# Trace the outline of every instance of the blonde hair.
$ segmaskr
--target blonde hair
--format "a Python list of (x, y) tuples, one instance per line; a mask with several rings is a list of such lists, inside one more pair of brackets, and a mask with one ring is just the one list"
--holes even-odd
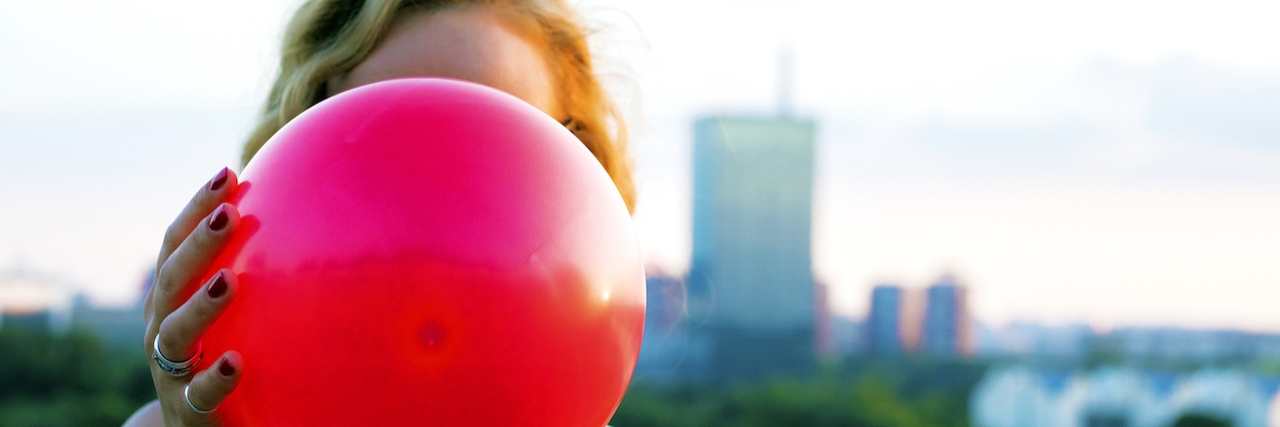
[(242, 164), (247, 164), (267, 140), (289, 121), (328, 96), (326, 82), (351, 70), (367, 58), (386, 34), (397, 17), (406, 12), (427, 12), (453, 6), (492, 5), (523, 18), (532, 26), (535, 46), (542, 48), (558, 90), (559, 104), (571, 120), (570, 129), (594, 155), (610, 176), (630, 211), (634, 211), (635, 193), (627, 151), (626, 128), (620, 112), (610, 100), (595, 74), (584, 28), (580, 19), (563, 0), (308, 0), (298, 10), (287, 27), (281, 52), (280, 73), (269, 94), (257, 126), (244, 145)]

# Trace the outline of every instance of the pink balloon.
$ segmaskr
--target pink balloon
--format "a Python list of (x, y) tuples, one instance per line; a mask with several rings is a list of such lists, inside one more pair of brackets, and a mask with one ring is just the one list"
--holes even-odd
[(243, 381), (218, 411), (233, 426), (602, 426), (611, 418), (629, 382), (641, 342), (645, 295), (643, 271), (637, 242), (626, 207), (605, 171), (581, 142), (548, 115), (508, 94), (472, 83), (442, 79), (415, 78), (382, 82), (344, 92), (309, 109), (278, 132), (246, 167), (234, 202), (244, 217), (231, 246), (213, 269), (229, 267), (242, 282), (235, 300), (203, 340), (209, 363), (225, 350), (237, 350), (244, 355)]

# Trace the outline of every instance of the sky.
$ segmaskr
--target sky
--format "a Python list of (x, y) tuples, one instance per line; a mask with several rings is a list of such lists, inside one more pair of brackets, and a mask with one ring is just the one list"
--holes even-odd
[[(1280, 331), (1280, 178), (1280, 24), (1280, 7), (1263, 2), (1048, 1), (910, 2), (717, 0), (573, 0), (595, 29), (592, 40), (604, 79), (629, 115), (640, 194), (636, 222), (648, 262), (676, 274), (687, 268), (690, 248), (690, 138), (692, 120), (706, 114), (773, 114), (777, 107), (780, 51), (792, 52), (794, 111), (817, 120), (813, 253), (815, 275), (831, 288), (833, 309), (843, 315), (863, 315), (872, 285), (887, 282), (918, 288), (951, 271), (972, 289), (972, 309), (981, 321), (1087, 322), (1097, 327), (1164, 324)], [(152, 264), (164, 229), (193, 193), (223, 165), (238, 166), (239, 147), (274, 75), (278, 38), (297, 1), (0, 1), (0, 166), (0, 270), (19, 268), (52, 274), (67, 291), (82, 290), (101, 303), (124, 304), (137, 297), (137, 284)], [(0, 293), (0, 304), (20, 304), (31, 296)]]

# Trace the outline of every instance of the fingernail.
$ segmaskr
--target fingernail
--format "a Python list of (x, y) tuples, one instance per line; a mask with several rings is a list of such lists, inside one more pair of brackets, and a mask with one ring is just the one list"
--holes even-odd
[(209, 223), (209, 228), (213, 231), (219, 231), (226, 227), (228, 220), (227, 214), (224, 210), (223, 206), (219, 206), (215, 212), (213, 217)]
[(209, 188), (210, 191), (216, 191), (220, 189), (226, 182), (229, 172), (228, 168), (224, 167), (214, 178), (210, 183)]
[(207, 293), (213, 299), (217, 299), (226, 293), (227, 285), (222, 272), (218, 272), (213, 281), (208, 288)]
[(220, 374), (227, 377), (234, 375), (236, 371), (235, 368), (231, 365), (227, 359), (222, 359), (218, 369)]

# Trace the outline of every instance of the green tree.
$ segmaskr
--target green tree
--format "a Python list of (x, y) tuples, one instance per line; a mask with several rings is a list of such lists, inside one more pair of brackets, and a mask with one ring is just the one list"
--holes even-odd
[(986, 367), (964, 362), (899, 361), (888, 363), (861, 361), (848, 370), (826, 369), (819, 377), (806, 379), (780, 379), (761, 383), (730, 386), (695, 386), (663, 387), (641, 384), (632, 385), (610, 423), (616, 427), (690, 427), (713, 426), (749, 427), (805, 426), (826, 427), (968, 427), (968, 395)]
[(4, 327), (0, 332), (0, 427), (118, 426), (137, 408), (155, 397), (147, 364), (140, 351), (105, 347), (93, 334), (74, 330), (65, 334), (52, 334), (46, 331)]
[(1192, 413), (1181, 415), (1173, 424), (1173, 427), (1233, 427), (1231, 421), (1226, 419), (1204, 414)]

